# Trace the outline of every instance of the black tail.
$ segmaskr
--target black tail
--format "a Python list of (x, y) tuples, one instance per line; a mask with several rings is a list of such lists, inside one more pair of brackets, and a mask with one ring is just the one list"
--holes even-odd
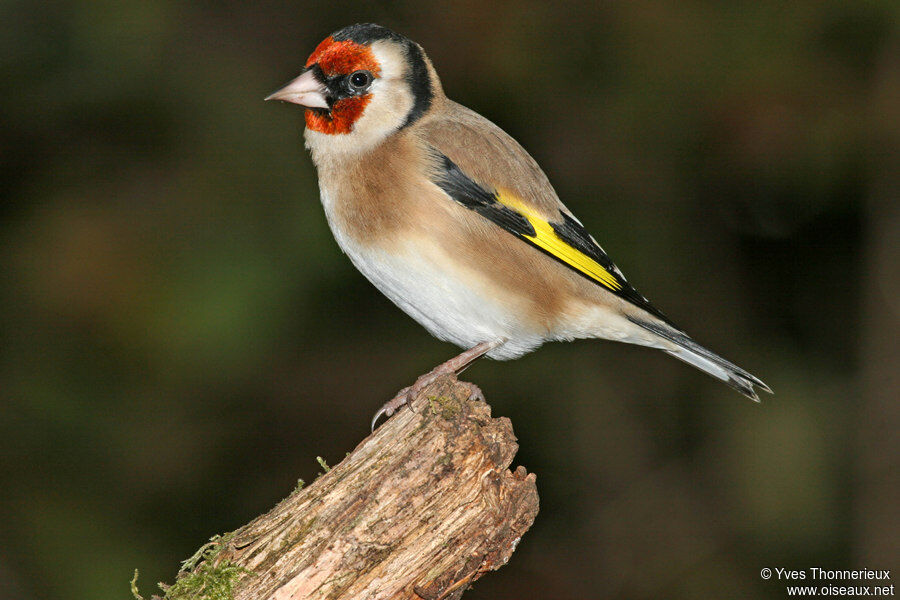
[(645, 321), (629, 316), (629, 320), (640, 327), (676, 345), (674, 349), (663, 349), (669, 354), (703, 371), (724, 382), (742, 394), (759, 403), (759, 398), (753, 386), (757, 386), (769, 393), (773, 392), (765, 383), (756, 377), (698, 344), (685, 334), (666, 325)]

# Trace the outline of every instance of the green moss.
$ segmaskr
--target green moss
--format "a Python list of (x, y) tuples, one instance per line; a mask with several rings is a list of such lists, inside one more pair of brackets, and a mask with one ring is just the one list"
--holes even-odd
[(130, 583), (131, 591), (132, 595), (135, 600), (144, 600), (140, 594), (137, 586), (137, 582), (139, 575), (139, 570), (135, 569), (133, 578)]
[(232, 600), (234, 586), (239, 576), (249, 571), (226, 561), (214, 566), (204, 562), (197, 570), (178, 579), (175, 584), (168, 588), (164, 596), (166, 600)]
[(461, 413), (462, 407), (460, 403), (457, 399), (443, 396), (437, 397), (429, 396), (428, 399), (432, 414), (439, 415), (446, 420), (453, 420)]
[[(218, 557), (233, 537), (233, 532), (221, 536), (215, 535), (193, 555), (182, 563), (176, 582), (172, 586), (159, 585), (164, 592), (163, 600), (233, 600), (233, 588), (240, 576), (251, 572), (227, 560), (217, 561)], [(131, 591), (135, 600), (143, 600), (138, 591), (137, 584), (138, 573), (137, 569), (131, 583)]]
[[(254, 573), (227, 560), (217, 561), (218, 557), (234, 536), (234, 531), (221, 536), (215, 535), (189, 558), (183, 561), (175, 583), (170, 586), (159, 584), (164, 593), (163, 600), (233, 600), (233, 587), (241, 575)], [(316, 522), (314, 517), (297, 530), (291, 541), (282, 541), (282, 546), (295, 544), (303, 539)], [(129, 585), (134, 600), (145, 600), (140, 594), (137, 584), (139, 573), (137, 568)], [(317, 456), (316, 460), (325, 472), (318, 475), (330, 472), (331, 468), (322, 456)], [(298, 479), (294, 492), (304, 489), (305, 484), (304, 479)]]

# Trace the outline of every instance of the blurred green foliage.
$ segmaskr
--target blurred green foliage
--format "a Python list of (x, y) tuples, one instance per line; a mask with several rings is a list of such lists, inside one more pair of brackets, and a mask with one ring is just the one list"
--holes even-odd
[(465, 375), (482, 386), (496, 413), (511, 416), (522, 447), (517, 461), (538, 474), (543, 511), (508, 567), (475, 586), (471, 598), (782, 598), (785, 590), (758, 577), (760, 567), (849, 567), (865, 542), (856, 526), (861, 478), (856, 456), (866, 324), (897, 328), (897, 304), (869, 314), (860, 299), (879, 271), (867, 263), (873, 216), (898, 201), (884, 190), (895, 176), (900, 98), (898, 4), (886, 1), (566, 3), (260, 2), (93, 1), (46, 4), (11, 0), (0, 5), (0, 178), (2, 228), (0, 470), (0, 598), (126, 598), (135, 566), (144, 582), (171, 581), (179, 562), (213, 533), (236, 528), (286, 496), (299, 477), (314, 478), (317, 454), (334, 464), (366, 434), (369, 416), (388, 396), (452, 353), (374, 291), (341, 255), (324, 222), (313, 168), (302, 146), (300, 110), (261, 102), (266, 94), (297, 74), (308, 53), (331, 31), (355, 21), (376, 21), (418, 40), (433, 59), (448, 95), (499, 123), (535, 155), (564, 199), (640, 289), (697, 339), (763, 378), (778, 394), (757, 407), (689, 367), (644, 349), (593, 341), (552, 345), (513, 363), (480, 362)]

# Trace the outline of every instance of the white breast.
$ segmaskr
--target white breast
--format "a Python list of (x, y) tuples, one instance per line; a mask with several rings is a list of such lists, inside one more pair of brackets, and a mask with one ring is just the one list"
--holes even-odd
[(357, 269), (388, 298), (436, 337), (467, 349), (485, 341), (506, 339), (507, 343), (488, 354), (493, 359), (504, 360), (518, 357), (542, 344), (546, 339), (538, 332), (530, 331), (516, 317), (516, 307), (489, 293), (474, 274), (464, 272), (445, 256), (439, 247), (420, 240), (414, 249), (402, 240), (397, 240), (390, 250), (363, 247), (344, 232), (334, 214), (334, 203), (324, 188), (320, 190), (326, 215), (335, 239)]

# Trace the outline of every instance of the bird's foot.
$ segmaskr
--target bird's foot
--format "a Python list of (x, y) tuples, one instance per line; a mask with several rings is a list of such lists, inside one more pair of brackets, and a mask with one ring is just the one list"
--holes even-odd
[[(426, 387), (442, 375), (450, 375), (455, 376), (478, 358), (505, 343), (505, 338), (487, 342), (483, 342), (438, 366), (431, 371), (419, 377), (413, 385), (402, 390), (393, 398), (382, 406), (375, 414), (372, 420), (371, 425), (373, 432), (378, 419), (383, 415), (390, 417), (404, 405), (409, 403), (414, 398)], [(484, 400), (479, 390), (473, 386), (473, 393), (477, 393), (476, 398)]]
[(460, 384), (464, 386), (468, 389), (470, 393), (469, 398), (476, 401), (487, 402), (480, 388), (476, 385), (472, 383), (468, 382), (460, 382)]
[(389, 417), (393, 415), (397, 410), (410, 401), (409, 391), (412, 388), (408, 387), (402, 389), (396, 396), (384, 404), (374, 415), (371, 422), (371, 430), (374, 431), (377, 422), (382, 415)]
[(390, 417), (403, 406), (409, 404), (422, 390), (433, 382), (439, 377), (443, 375), (455, 375), (455, 370), (448, 368), (445, 363), (437, 367), (430, 372), (419, 377), (413, 385), (402, 389), (397, 395), (382, 406), (374, 415), (371, 424), (372, 432), (378, 420), (383, 416)]

